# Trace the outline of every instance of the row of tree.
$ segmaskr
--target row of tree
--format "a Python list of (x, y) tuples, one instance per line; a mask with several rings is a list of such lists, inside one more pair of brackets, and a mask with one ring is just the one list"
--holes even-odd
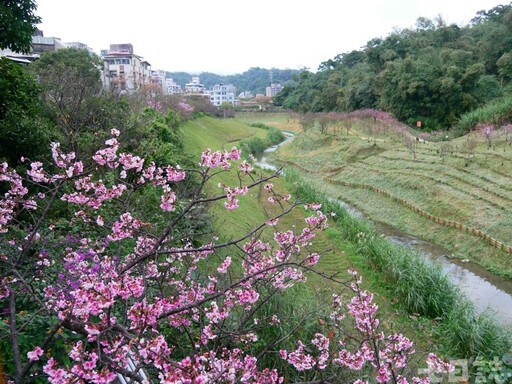
[(374, 37), (362, 49), (341, 54), (322, 63), (317, 74), (304, 69), (274, 100), (276, 104), (288, 109), (305, 112), (351, 111), (366, 108), (381, 109), (394, 114), (399, 120), (412, 124), (421, 119), (426, 127), (432, 129), (440, 127), (447, 128), (455, 124), (461, 115), (500, 97), (510, 95), (512, 74), (512, 5), (498, 5), (488, 11), (480, 11), (468, 26), (461, 26), (446, 23), (440, 16), (433, 20), (419, 18), (414, 29), (396, 29), (384, 39)]

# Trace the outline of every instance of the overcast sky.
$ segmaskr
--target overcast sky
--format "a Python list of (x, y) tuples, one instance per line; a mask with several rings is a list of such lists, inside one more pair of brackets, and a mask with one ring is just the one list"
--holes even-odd
[(110, 43), (133, 43), (135, 53), (143, 57), (156, 69), (194, 73), (209, 72), (220, 74), (242, 73), (252, 67), (297, 69), (306, 67), (315, 72), (320, 63), (334, 57), (338, 54), (362, 48), (373, 37), (385, 37), (395, 28), (403, 29), (413, 27), (418, 17), (433, 19), (439, 15), (447, 22), (465, 26), (481, 10), (488, 10), (500, 4), (508, 4), (508, 1), (488, 0), (350, 0), (346, 1), (336, 0), (164, 0), (36, 0), (38, 5), (36, 14), (43, 18), (39, 27), (46, 36), (60, 37), (64, 42), (77, 41), (85, 43), (98, 53), (102, 49), (108, 49)]

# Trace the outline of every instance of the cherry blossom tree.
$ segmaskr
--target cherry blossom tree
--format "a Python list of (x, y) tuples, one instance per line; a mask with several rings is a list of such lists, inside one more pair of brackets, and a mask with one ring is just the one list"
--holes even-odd
[(505, 141), (509, 141), (509, 145), (511, 144), (509, 135), (510, 136), (512, 132), (512, 124), (508, 124), (502, 127), (502, 131), (505, 135)]
[(404, 146), (410, 151), (413, 156), (414, 160), (417, 160), (417, 154), (418, 148), (419, 138), (417, 138), (410, 133), (408, 131), (404, 126), (396, 125), (398, 126), (394, 127), (394, 132), (399, 135), (400, 138)]
[(477, 127), (478, 132), (484, 136), (488, 145), (488, 149), (491, 149), (492, 145), (492, 142), (495, 129), (494, 125), (490, 124), (482, 124)]
[[(183, 170), (177, 166), (158, 166), (130, 153), (121, 152), (118, 139), (119, 131), (113, 129), (111, 138), (93, 156), (93, 166), (87, 170), (74, 153), (63, 153), (55, 142), (52, 146), (53, 165), (27, 161), (27, 173), (20, 173), (4, 163), (0, 166), (0, 186), (5, 193), (0, 201), (0, 302), (2, 306), (0, 336), (8, 342), (12, 367), (7, 373), (9, 382), (18, 384), (46, 380), (53, 384), (64, 383), (158, 382), (163, 383), (282, 383), (285, 376), (273, 366), (261, 366), (261, 356), (252, 355), (260, 329), (279, 325), (278, 313), (262, 318), (254, 316), (273, 296), (305, 281), (321, 257), (309, 248), (316, 232), (326, 227), (327, 218), (316, 203), (303, 206), (309, 214), (302, 225), (293, 229), (279, 230), (279, 219), (296, 206), (289, 195), (278, 194), (271, 181), (277, 174), (257, 177), (250, 164), (239, 160), (239, 150), (203, 152), (197, 169)], [(274, 354), (310, 382), (338, 382), (341, 372), (359, 372), (365, 368), (378, 383), (407, 383), (405, 375), (409, 356), (414, 353), (412, 342), (400, 334), (385, 335), (380, 329), (372, 294), (362, 289), (356, 272), (350, 271), (350, 279), (342, 283), (351, 294), (333, 297), (332, 312), (311, 340), (296, 339), (296, 350), (281, 349), (278, 341), (291, 335), (281, 335), (262, 350), (267, 354)], [(282, 208), (278, 213), (238, 238), (193, 238), (192, 234), (176, 230), (178, 224), (199, 206), (219, 202), (235, 215), (241, 196), (260, 186), (270, 202)], [(175, 187), (194, 172), (200, 179), (197, 189), (188, 199), (180, 198)], [(152, 199), (144, 200), (150, 191), (158, 191), (157, 205), (165, 220), (146, 221), (143, 215)], [(217, 176), (229, 171), (238, 173), (237, 185), (218, 184), (219, 193), (212, 194)], [(432, 354), (427, 362), (432, 372), (448, 371), (451, 367)], [(430, 379), (413, 377), (412, 382), (427, 383)], [(351, 323), (343, 322), (344, 317), (353, 319)]]

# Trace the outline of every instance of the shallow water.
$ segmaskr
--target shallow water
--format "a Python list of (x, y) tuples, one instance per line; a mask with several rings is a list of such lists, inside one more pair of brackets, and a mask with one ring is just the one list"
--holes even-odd
[[(476, 312), (480, 314), (487, 310), (500, 324), (512, 325), (512, 281), (493, 274), (477, 264), (449, 257), (450, 252), (439, 245), (423, 240), (399, 230), (387, 224), (377, 222), (373, 222), (377, 230), (393, 243), (413, 250), (441, 265), (442, 269), (449, 277), (451, 281), (459, 287), (474, 304)], [(341, 200), (335, 199), (351, 215), (371, 221), (363, 212)]]
[(273, 164), (268, 162), (268, 154), (276, 151), (280, 146), (285, 144), (294, 139), (294, 135), (286, 132), (284, 132), (286, 139), (282, 142), (277, 145), (274, 145), (266, 149), (263, 153), (256, 156), (257, 161), (254, 164), (261, 168), (266, 170), (277, 171), (278, 167)]
[(450, 280), (460, 288), (473, 303), (477, 313), (482, 313), (486, 310), (502, 324), (512, 325), (512, 281), (493, 274), (476, 264), (469, 262), (464, 262), (459, 259), (453, 259), (449, 258), (450, 253), (445, 249), (435, 244), (427, 242), (383, 224), (376, 224), (378, 229), (391, 241), (395, 243), (414, 250), (440, 264), (444, 272), (449, 276)]

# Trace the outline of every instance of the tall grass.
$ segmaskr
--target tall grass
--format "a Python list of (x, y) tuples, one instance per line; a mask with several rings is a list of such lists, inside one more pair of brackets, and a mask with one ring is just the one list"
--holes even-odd
[(512, 348), (512, 338), (510, 332), (496, 323), (488, 314), (477, 315), (473, 305), (457, 286), (450, 282), (448, 277), (437, 264), (423, 257), (418, 253), (392, 243), (379, 235), (369, 222), (350, 215), (342, 205), (316, 190), (295, 171), (288, 169), (285, 174), (286, 179), (296, 196), (305, 202), (320, 202), (324, 212), (333, 212), (335, 224), (341, 236), (356, 245), (357, 251), (392, 287), (392, 294), (408, 312), (431, 319), (434, 324), (434, 330), (442, 346), (441, 350), (453, 357), (463, 358), (480, 356), (491, 359), (495, 356), (501, 356)]
[(481, 123), (492, 124), (498, 126), (510, 121), (512, 118), (512, 97), (506, 97), (488, 104), (481, 108), (479, 108), (462, 115), (456, 127), (461, 134), (469, 132), (477, 125)]

